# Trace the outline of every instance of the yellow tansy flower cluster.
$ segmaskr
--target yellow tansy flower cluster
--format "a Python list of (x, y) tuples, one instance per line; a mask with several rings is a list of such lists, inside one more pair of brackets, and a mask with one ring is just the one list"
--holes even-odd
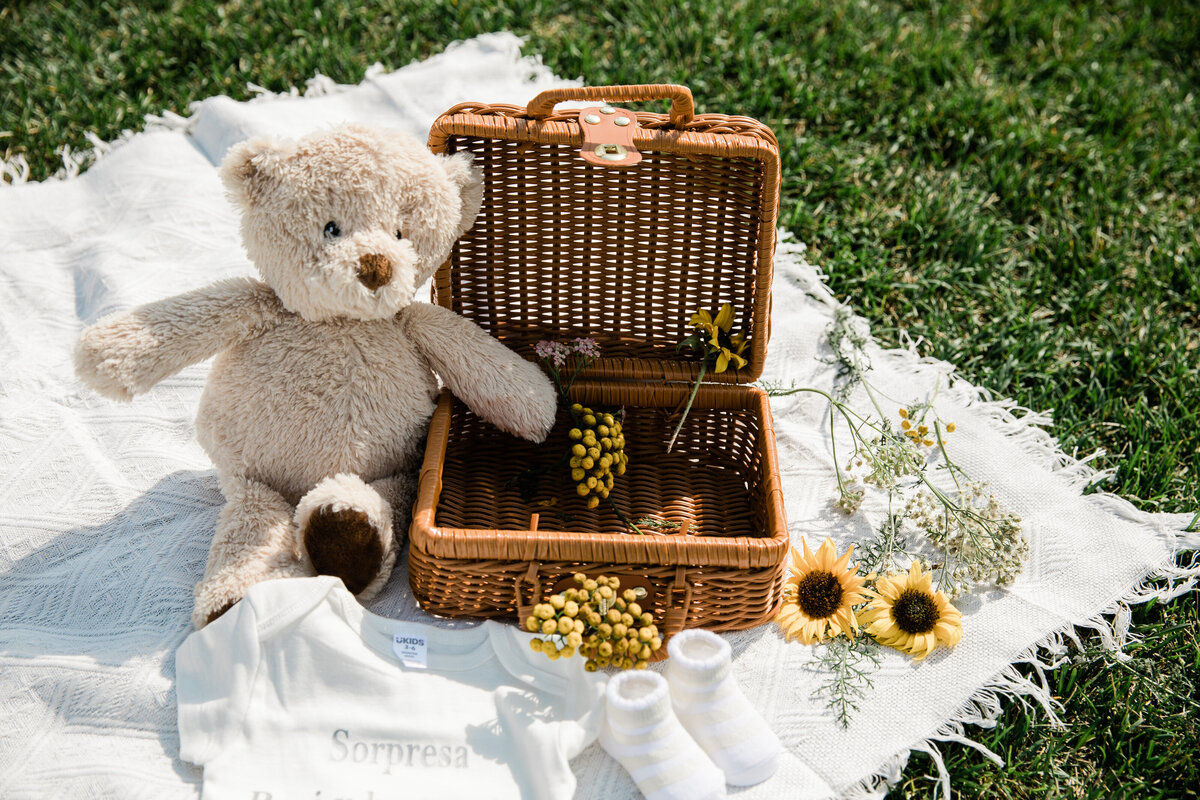
[[(900, 426), (905, 436), (918, 445), (929, 447), (935, 444), (935, 440), (930, 437), (931, 432), (928, 426), (918, 422), (914, 425), (912, 418), (912, 412), (907, 408), (901, 407), (898, 412), (901, 419)], [(946, 433), (953, 433), (956, 429), (956, 425), (952, 422), (946, 425), (945, 429)]]
[(578, 572), (572, 578), (578, 586), (553, 595), (535, 606), (525, 622), (526, 630), (543, 635), (530, 641), (530, 649), (544, 654), (552, 660), (580, 654), (586, 659), (585, 669), (590, 672), (605, 667), (645, 669), (654, 653), (663, 645), (651, 612), (642, 609), (637, 601), (644, 590), (627, 589), (620, 591), (620, 578), (602, 576), (592, 579)]
[(596, 412), (575, 402), (569, 407), (573, 417), (580, 425), (571, 429), (568, 434), (573, 443), (569, 463), (572, 479), (576, 484), (577, 495), (586, 498), (586, 507), (597, 508), (601, 499), (607, 499), (613, 488), (615, 476), (624, 475), (629, 460), (624, 450), (625, 439), (620, 420), (611, 414)]

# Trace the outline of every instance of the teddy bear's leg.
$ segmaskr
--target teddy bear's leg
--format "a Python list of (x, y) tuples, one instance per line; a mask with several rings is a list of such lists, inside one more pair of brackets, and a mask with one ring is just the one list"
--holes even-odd
[(375, 489), (365, 483), (356, 475), (341, 473), (322, 480), (300, 500), (295, 513), (296, 542), (301, 551), (307, 554), (316, 572), (340, 577), (348, 590), (365, 603), (381, 589), (391, 571), (396, 557), (391, 504)]
[(373, 596), (383, 587), (390, 575), (397, 557), (406, 540), (416, 494), (417, 482), (416, 473), (399, 473), (369, 483), (390, 506), (393, 514), (393, 544), (378, 574), (364, 592), (368, 598)]
[(312, 575), (311, 571), (294, 547), (293, 507), (277, 492), (261, 483), (245, 477), (221, 474), (219, 483), (227, 501), (219, 516), (216, 533), (208, 557), (204, 578), (195, 588), (195, 602), (192, 619), (196, 628), (200, 628), (219, 616), (241, 598), (249, 587), (258, 582), (274, 578)]

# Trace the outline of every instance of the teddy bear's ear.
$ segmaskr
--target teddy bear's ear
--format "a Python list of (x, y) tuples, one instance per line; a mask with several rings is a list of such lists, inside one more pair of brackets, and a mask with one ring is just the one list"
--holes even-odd
[(452, 183), (458, 188), (461, 200), (461, 214), (455, 238), (460, 237), (471, 228), (479, 211), (483, 197), (483, 171), (472, 163), (472, 155), (467, 152), (461, 152), (452, 156), (444, 157), (442, 162), (445, 170)]
[(231, 148), (223, 159), (219, 171), (220, 178), (233, 199), (240, 205), (248, 208), (257, 198), (264, 187), (277, 177), (282, 166), (295, 151), (295, 143), (268, 136), (257, 136), (239, 143)]

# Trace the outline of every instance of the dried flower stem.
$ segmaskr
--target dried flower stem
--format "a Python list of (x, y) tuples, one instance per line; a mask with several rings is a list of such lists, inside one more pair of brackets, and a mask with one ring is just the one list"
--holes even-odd
[(698, 375), (681, 416), (666, 446), (666, 452), (670, 453), (691, 408), (706, 371), (707, 363), (707, 359), (700, 361), (700, 369)]
[(644, 531), (642, 530), (620, 510), (611, 496), (607, 498), (607, 500), (607, 501), (621, 521), (635, 533), (639, 535), (644, 535)]

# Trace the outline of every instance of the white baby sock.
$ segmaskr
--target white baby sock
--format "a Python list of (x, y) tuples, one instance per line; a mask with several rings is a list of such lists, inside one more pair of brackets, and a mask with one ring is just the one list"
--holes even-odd
[(673, 707), (682, 725), (724, 773), (726, 782), (736, 786), (751, 786), (769, 778), (776, 770), (781, 747), (779, 740), (749, 703), (731, 674), (731, 649), (726, 641), (710, 631), (695, 629), (678, 632), (668, 643), (669, 658), (667, 675)]
[(626, 769), (647, 800), (716, 800), (726, 797), (723, 774), (682, 727), (673, 712), (667, 684), (661, 674), (645, 671), (626, 671), (615, 676), (607, 683), (605, 722), (599, 737), (602, 748)]

